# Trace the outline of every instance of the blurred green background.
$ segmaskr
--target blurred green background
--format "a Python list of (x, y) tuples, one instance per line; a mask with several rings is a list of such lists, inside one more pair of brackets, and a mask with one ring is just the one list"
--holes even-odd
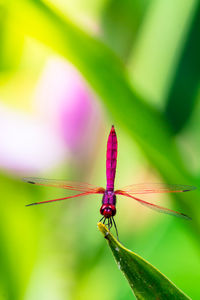
[[(116, 183), (117, 188), (134, 183), (145, 182), (166, 182), (199, 186), (200, 174), (200, 84), (200, 39), (200, 2), (196, 0), (183, 1), (179, 0), (131, 0), (121, 1), (115, 0), (81, 1), (51, 0), (47, 1), (33, 0), (4, 1), (0, 2), (0, 187), (1, 194), (0, 207), (0, 300), (51, 300), (76, 299), (114, 300), (133, 299), (132, 291), (115, 264), (111, 254), (96, 225), (100, 218), (99, 210), (102, 196), (95, 195), (42, 206), (24, 207), (29, 203), (61, 197), (70, 194), (64, 190), (31, 186), (21, 181), (24, 176), (33, 176), (89, 182), (98, 186), (105, 186), (105, 155), (107, 138), (111, 125), (115, 125), (119, 147)], [(128, 199), (118, 197), (116, 221), (118, 225), (121, 242), (154, 265), (193, 299), (200, 299), (200, 194), (198, 190), (180, 196), (150, 197), (148, 199), (167, 207), (175, 208), (192, 217), (190, 222), (154, 212)]]

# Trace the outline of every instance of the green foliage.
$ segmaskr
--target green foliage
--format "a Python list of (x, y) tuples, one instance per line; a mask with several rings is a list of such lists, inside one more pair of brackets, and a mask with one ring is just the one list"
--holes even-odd
[(0, 280), (1, 282), (0, 299), (4, 299), (8, 300), (17, 299), (15, 300), (23, 299), (31, 274), (36, 259), (38, 242), (37, 227), (37, 220), (35, 215), (28, 212), (24, 204), (29, 196), (30, 198), (29, 187), (26, 189), (23, 188), (23, 182), (3, 176), (0, 173), (1, 189), (1, 195), (6, 195), (7, 199), (1, 199), (0, 204), (0, 241), (1, 245), (0, 250)]
[(168, 118), (174, 133), (178, 133), (186, 124), (191, 116), (197, 101), (197, 96), (199, 88), (200, 68), (200, 61), (199, 57), (200, 49), (200, 42), (198, 38), (200, 31), (200, 3), (199, 3), (194, 13), (192, 24), (185, 42), (183, 52), (179, 61), (174, 80), (168, 95), (165, 115)]
[(136, 40), (138, 32), (149, 3), (149, 0), (140, 1), (136, 0), (135, 1), (129, 0), (126, 1), (114, 0), (109, 1), (104, 10), (102, 18), (103, 36), (106, 43), (126, 62), (128, 59), (131, 51), (134, 46), (134, 41)]
[(1, 46), (0, 51), (0, 76), (2, 72), (9, 72), (14, 70), (19, 66), (20, 60), (22, 53), (23, 48), (24, 38), (19, 31), (15, 32), (14, 28), (10, 25), (11, 20), (10, 19), (9, 8), (9, 4), (8, 2), (4, 4), (0, 3), (0, 42)]
[(176, 300), (181, 300), (191, 299), (187, 296), (180, 290), (168, 279), (165, 276), (149, 263), (139, 256), (133, 252), (125, 248), (121, 243), (116, 240), (104, 224), (98, 223), (99, 230), (100, 230), (106, 239), (116, 261), (119, 268), (123, 273), (127, 279), (137, 299), (145, 300), (145, 299)]

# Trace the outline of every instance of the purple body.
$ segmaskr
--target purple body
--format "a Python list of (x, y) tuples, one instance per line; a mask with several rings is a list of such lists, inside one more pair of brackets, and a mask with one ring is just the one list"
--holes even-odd
[(107, 191), (114, 191), (114, 183), (116, 170), (117, 158), (117, 138), (114, 126), (112, 126), (108, 139), (107, 146), (106, 166), (107, 187)]
[(108, 139), (107, 145), (106, 168), (107, 185), (102, 201), (102, 205), (100, 211), (102, 215), (104, 215), (105, 218), (109, 218), (115, 215), (116, 214), (116, 210), (115, 206), (116, 202), (116, 196), (114, 190), (114, 183), (116, 170), (117, 158), (117, 138), (114, 126), (112, 126)]

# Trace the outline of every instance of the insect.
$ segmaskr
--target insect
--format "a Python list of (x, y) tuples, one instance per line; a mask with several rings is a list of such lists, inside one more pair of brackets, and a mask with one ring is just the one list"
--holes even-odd
[(103, 216), (100, 221), (101, 221), (105, 224), (107, 220), (109, 231), (114, 224), (116, 232), (118, 238), (118, 233), (116, 224), (114, 218), (116, 214), (116, 195), (126, 196), (131, 198), (143, 205), (159, 212), (175, 216), (186, 219), (192, 219), (185, 214), (142, 200), (134, 195), (140, 194), (163, 193), (172, 193), (187, 192), (195, 189), (195, 186), (171, 184), (173, 185), (156, 183), (150, 184), (133, 184), (119, 190), (114, 190), (114, 184), (116, 171), (117, 157), (117, 138), (114, 126), (112, 126), (108, 139), (107, 146), (106, 165), (106, 169), (107, 185), (105, 190), (103, 187), (97, 187), (87, 183), (82, 183), (59, 180), (36, 178), (32, 177), (24, 178), (24, 181), (33, 184), (50, 187), (56, 187), (81, 192), (75, 195), (57, 199), (33, 203), (26, 205), (29, 206), (47, 203), (64, 200), (81, 196), (84, 196), (92, 194), (103, 194), (102, 203), (100, 210), (101, 215)]

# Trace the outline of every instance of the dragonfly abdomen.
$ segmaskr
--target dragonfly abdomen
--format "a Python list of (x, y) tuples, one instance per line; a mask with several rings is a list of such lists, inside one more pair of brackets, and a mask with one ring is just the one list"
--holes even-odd
[(117, 138), (114, 126), (112, 126), (108, 139), (107, 146), (106, 168), (107, 186), (107, 190), (109, 191), (113, 191), (114, 189), (114, 183), (116, 170), (117, 158)]

